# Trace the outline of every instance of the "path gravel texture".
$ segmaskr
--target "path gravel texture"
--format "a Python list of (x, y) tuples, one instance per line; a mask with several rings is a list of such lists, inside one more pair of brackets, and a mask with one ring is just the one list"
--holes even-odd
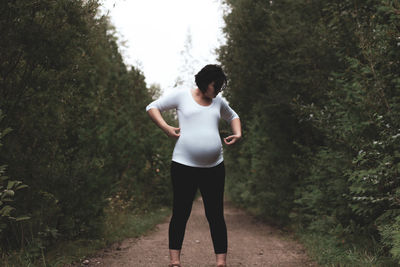
[[(225, 216), (228, 232), (228, 250), (227, 267), (248, 266), (280, 266), (285, 267), (318, 266), (315, 262), (310, 260), (301, 244), (291, 238), (288, 234), (283, 234), (278, 229), (260, 222), (240, 209), (227, 202), (225, 206)], [(169, 263), (168, 240), (168, 234), (169, 218), (164, 222), (156, 226), (155, 230), (144, 236), (125, 240), (99, 252), (95, 257), (86, 260), (84, 266), (119, 267), (167, 267)], [(187, 225), (181, 256), (182, 267), (215, 267), (215, 258), (208, 223), (205, 217), (202, 198), (194, 200), (192, 212)]]

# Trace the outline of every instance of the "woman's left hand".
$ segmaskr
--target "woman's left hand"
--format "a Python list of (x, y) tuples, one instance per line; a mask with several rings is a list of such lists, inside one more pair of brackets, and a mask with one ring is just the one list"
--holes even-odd
[(237, 142), (241, 137), (240, 135), (231, 135), (223, 139), (225, 143), (225, 144), (230, 145), (231, 145)]

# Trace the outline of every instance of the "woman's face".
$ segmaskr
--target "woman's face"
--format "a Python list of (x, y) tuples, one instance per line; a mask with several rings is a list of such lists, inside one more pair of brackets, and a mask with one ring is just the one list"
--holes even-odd
[(211, 99), (216, 97), (219, 93), (222, 90), (216, 90), (214, 87), (215, 82), (214, 81), (209, 84), (207, 89), (205, 93), (204, 94), (207, 98), (211, 98)]

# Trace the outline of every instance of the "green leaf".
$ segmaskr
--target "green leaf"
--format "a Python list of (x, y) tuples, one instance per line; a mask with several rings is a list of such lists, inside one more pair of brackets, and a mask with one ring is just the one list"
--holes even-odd
[(17, 181), (8, 181), (7, 188), (8, 189), (14, 188), (12, 187), (18, 183), (18, 181)]
[(12, 131), (12, 129), (11, 128), (7, 128), (3, 130), (2, 131), (2, 137), (3, 137)]
[(4, 192), (3, 190), (2, 198), (9, 197), (13, 197), (15, 194), (16, 193), (12, 190), (5, 190)]
[(9, 217), (12, 210), (16, 209), (12, 207), (7, 205), (8, 206), (4, 206), (0, 211), (0, 216), (5, 217)]
[(27, 216), (19, 216), (21, 217), (17, 217), (16, 220), (17, 221), (29, 220), (31, 217)]
[(23, 188), (30, 187), (27, 185), (23, 184), (18, 186), (14, 189), (18, 190)]

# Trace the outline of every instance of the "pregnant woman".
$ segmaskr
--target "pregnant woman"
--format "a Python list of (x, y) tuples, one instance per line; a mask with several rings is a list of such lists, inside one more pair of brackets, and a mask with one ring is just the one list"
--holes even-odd
[[(218, 128), (220, 117), (230, 123), (233, 134), (223, 139), (226, 145), (231, 145), (237, 142), (241, 137), (241, 124), (238, 116), (223, 98), (218, 95), (226, 85), (226, 77), (221, 67), (217, 65), (207, 65), (195, 75), (196, 89), (178, 89), (174, 92), (160, 98), (149, 104), (145, 109), (153, 121), (170, 137), (177, 139), (172, 157), (171, 170), (171, 176), (173, 191), (173, 212), (169, 227), (169, 247), (171, 263), (169, 267), (180, 267), (180, 255), (187, 222), (191, 212), (193, 200), (198, 189), (200, 190), (204, 204), (206, 215), (209, 225), (218, 267), (226, 267), (227, 241), (227, 231), (223, 211), (223, 201), (225, 178), (225, 169), (223, 159), (223, 150)], [(168, 125), (159, 113), (169, 109), (177, 109), (179, 128)]]

